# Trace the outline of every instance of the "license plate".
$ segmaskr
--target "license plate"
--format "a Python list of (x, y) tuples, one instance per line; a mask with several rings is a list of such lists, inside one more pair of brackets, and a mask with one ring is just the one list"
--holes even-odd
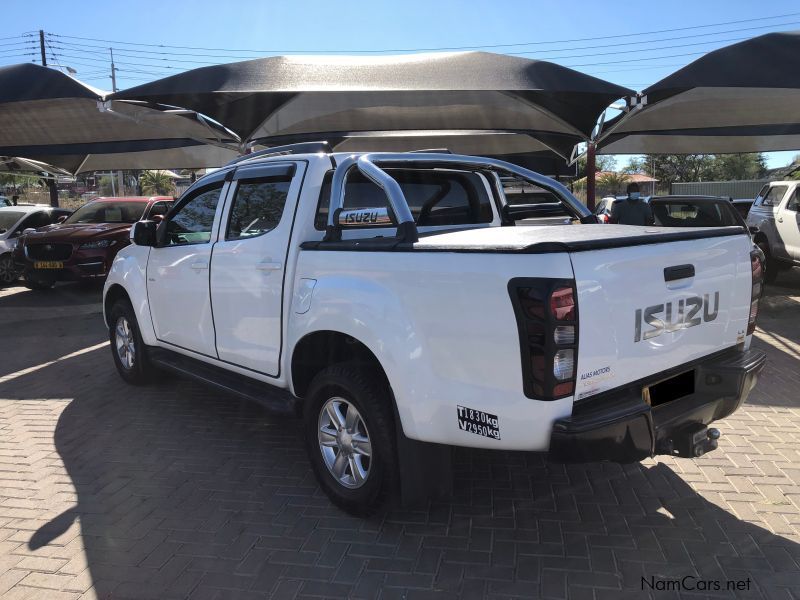
[(63, 262), (59, 261), (38, 261), (34, 262), (34, 269), (63, 269)]

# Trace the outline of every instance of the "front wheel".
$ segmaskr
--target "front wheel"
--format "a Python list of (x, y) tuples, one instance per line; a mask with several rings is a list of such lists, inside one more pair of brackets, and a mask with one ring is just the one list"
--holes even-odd
[(4, 255), (0, 256), (0, 285), (5, 286), (12, 284), (19, 278), (20, 273), (16, 266), (12, 255), (9, 253)]
[(391, 406), (392, 399), (387, 385), (373, 373), (355, 366), (343, 364), (331, 366), (319, 373), (312, 382), (304, 405), (303, 426), (307, 451), (319, 484), (334, 504), (351, 514), (366, 515), (379, 507), (398, 480), (396, 447)]
[(148, 360), (147, 349), (142, 340), (133, 308), (127, 300), (118, 300), (112, 307), (109, 313), (109, 336), (114, 363), (120, 376), (128, 383), (138, 385), (150, 382), (155, 374), (155, 369)]

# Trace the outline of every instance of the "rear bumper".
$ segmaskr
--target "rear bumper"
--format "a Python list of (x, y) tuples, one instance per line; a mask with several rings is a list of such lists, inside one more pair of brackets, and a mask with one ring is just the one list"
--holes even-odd
[[(694, 393), (653, 407), (645, 402), (642, 391), (646, 385), (657, 382), (658, 378), (602, 394), (575, 405), (572, 415), (558, 420), (554, 423), (548, 457), (557, 462), (588, 462), (592, 461), (635, 462), (654, 455), (665, 454), (681, 456), (693, 456), (694, 444), (704, 437), (705, 427), (712, 422), (730, 415), (739, 408), (755, 385), (767, 358), (763, 351), (751, 349), (744, 352), (737, 350), (727, 351), (692, 365), (687, 365), (684, 371), (694, 369), (695, 377)], [(712, 444), (706, 447), (712, 449), (717, 445)]]

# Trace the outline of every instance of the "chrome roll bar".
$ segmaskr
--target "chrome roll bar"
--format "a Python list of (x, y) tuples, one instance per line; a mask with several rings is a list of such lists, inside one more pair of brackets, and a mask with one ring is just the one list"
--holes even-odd
[(514, 175), (551, 192), (574, 213), (579, 217), (587, 217), (592, 214), (587, 207), (580, 203), (563, 184), (552, 179), (514, 164), (496, 159), (463, 155), (428, 153), (370, 153), (359, 155), (351, 155), (338, 163), (333, 176), (325, 241), (337, 241), (341, 239), (341, 229), (337, 222), (338, 213), (343, 209), (346, 185), (349, 174), (355, 168), (384, 191), (392, 208), (398, 227), (397, 237), (407, 241), (418, 241), (416, 227), (413, 216), (400, 186), (394, 178), (378, 166), (377, 164), (427, 168), (470, 168), (476, 170), (484, 170)]

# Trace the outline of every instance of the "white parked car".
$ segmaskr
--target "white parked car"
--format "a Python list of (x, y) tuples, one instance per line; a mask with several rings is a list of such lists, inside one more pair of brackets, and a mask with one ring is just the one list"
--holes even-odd
[(800, 265), (800, 181), (773, 181), (764, 186), (755, 200), (747, 215), (747, 223), (753, 235), (754, 242), (759, 246), (766, 256), (766, 281), (774, 281), (780, 271)]
[(57, 222), (59, 218), (68, 216), (72, 211), (63, 209), (37, 205), (19, 205), (17, 206), (0, 206), (0, 285), (9, 285), (18, 279), (20, 272), (15, 263), (13, 253), (19, 239), (25, 229), (44, 227)]
[[(322, 488), (337, 505), (356, 513), (368, 511), (399, 485), (403, 499), (446, 486), (450, 446), (549, 452), (552, 459), (634, 461), (658, 454), (696, 457), (716, 447), (718, 432), (707, 425), (732, 413), (744, 402), (765, 362), (764, 352), (749, 347), (761, 292), (761, 264), (744, 227), (654, 228), (599, 224), (562, 184), (514, 165), (493, 159), (430, 153), (347, 155), (308, 150), (301, 154), (285, 148), (246, 157), (194, 183), (159, 224), (146, 221), (133, 224), (131, 245), (118, 253), (104, 288), (104, 311), (116, 368), (126, 381), (138, 384), (149, 380), (157, 368), (170, 369), (284, 411), (301, 413), (308, 454)], [(499, 176), (514, 176), (551, 192), (555, 202), (508, 206)], [(554, 214), (556, 208), (572, 217), (571, 224), (515, 226), (515, 220)]]

